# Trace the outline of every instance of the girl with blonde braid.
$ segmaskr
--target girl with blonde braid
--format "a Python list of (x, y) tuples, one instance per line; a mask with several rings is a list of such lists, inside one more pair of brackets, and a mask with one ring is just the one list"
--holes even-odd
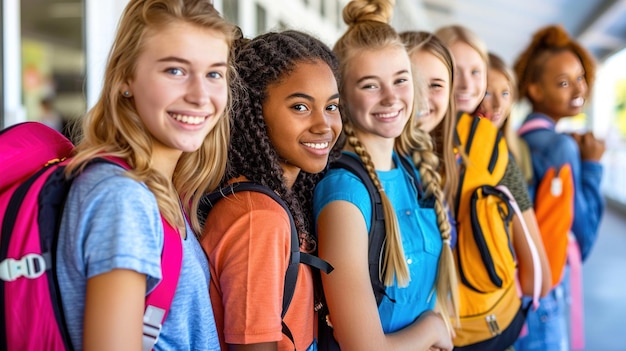
[[(454, 62), (451, 52), (444, 43), (433, 34), (425, 31), (407, 31), (399, 34), (405, 44), (414, 66), (418, 69), (421, 76), (426, 82), (428, 93), (428, 112), (419, 116), (419, 128), (430, 134), (435, 146), (435, 151), (441, 162), (439, 171), (444, 181), (443, 190), (452, 218), (459, 177), (458, 165), (454, 143), (454, 129), (456, 124), (454, 99), (452, 99), (454, 80)], [(452, 248), (454, 246), (456, 231), (452, 227), (453, 233)], [(454, 223), (453, 217), (450, 222)]]
[[(331, 168), (317, 186), (314, 195), (314, 214), (317, 226), (319, 256), (336, 268), (331, 275), (321, 277), (334, 335), (342, 350), (452, 350), (451, 329), (447, 316), (457, 314), (447, 306), (456, 310), (456, 274), (450, 248), (450, 227), (437, 171), (438, 160), (428, 134), (416, 127), (413, 107), (415, 98), (410, 59), (399, 36), (388, 23), (394, 3), (386, 0), (353, 0), (343, 10), (344, 19), (349, 27), (333, 48), (339, 59), (341, 76), (340, 101), (344, 124), (343, 157), (354, 157), (361, 161), (379, 192), (383, 206), (386, 240), (382, 251), (380, 269), (386, 292), (378, 306), (370, 280), (368, 266), (368, 231), (373, 222), (370, 195), (358, 177), (347, 170)], [(410, 161), (410, 170), (402, 166), (402, 157)], [(434, 312), (436, 301), (441, 313)]]

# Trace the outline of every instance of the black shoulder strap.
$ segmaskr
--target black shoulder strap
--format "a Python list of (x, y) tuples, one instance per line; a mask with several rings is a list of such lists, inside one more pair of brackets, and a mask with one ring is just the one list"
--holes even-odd
[[(382, 250), (386, 238), (384, 212), (380, 195), (362, 162), (358, 159), (347, 154), (342, 154), (340, 158), (330, 164), (330, 168), (342, 168), (347, 170), (357, 176), (365, 186), (370, 196), (372, 212), (372, 219), (369, 232), (368, 255), (368, 263), (371, 282), (378, 306), (381, 303), (383, 296), (386, 296), (384, 283), (380, 280), (380, 263), (382, 259)], [(406, 157), (400, 156), (400, 163), (410, 174), (414, 174), (414, 171)], [(420, 188), (418, 184), (414, 184), (419, 194)], [(416, 179), (412, 178), (413, 182)]]
[[(331, 265), (319, 258), (308, 253), (300, 252), (299, 245), (299, 238), (297, 229), (291, 213), (286, 203), (273, 191), (269, 188), (256, 182), (240, 182), (228, 185), (211, 193), (204, 195), (200, 202), (198, 212), (199, 220), (203, 226), (207, 216), (214, 205), (221, 199), (227, 196), (243, 191), (252, 191), (261, 193), (270, 197), (284, 208), (288, 215), (290, 221), (291, 231), (291, 235), (290, 260), (285, 275), (283, 298), (283, 304), (281, 316), (284, 318), (294, 294), (295, 290), (298, 273), (298, 265), (301, 263), (311, 266), (329, 274), (333, 269)], [(283, 329), (287, 328), (283, 323)], [(284, 334), (290, 335), (288, 331)]]
[(376, 299), (379, 306), (385, 293), (385, 287), (380, 278), (379, 269), (381, 258), (382, 250), (385, 240), (385, 223), (381, 197), (362, 162), (354, 157), (343, 153), (339, 159), (331, 163), (330, 168), (342, 168), (347, 170), (357, 176), (365, 186), (370, 196), (372, 212), (372, 219), (369, 232), (368, 255), (368, 263), (371, 283)]

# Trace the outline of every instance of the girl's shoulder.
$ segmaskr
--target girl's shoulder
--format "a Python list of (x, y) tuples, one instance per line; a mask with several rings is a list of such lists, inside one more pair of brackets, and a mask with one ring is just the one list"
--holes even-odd
[(76, 191), (89, 193), (100, 192), (111, 195), (118, 194), (131, 198), (137, 196), (142, 198), (146, 196), (153, 197), (153, 195), (145, 184), (132, 178), (125, 174), (126, 170), (120, 166), (106, 162), (95, 162), (87, 166), (75, 179), (72, 184), (72, 190)]

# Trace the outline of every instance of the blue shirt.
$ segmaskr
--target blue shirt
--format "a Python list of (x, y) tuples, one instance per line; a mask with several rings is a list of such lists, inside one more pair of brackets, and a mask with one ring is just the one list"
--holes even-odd
[[(525, 120), (540, 119), (547, 120), (552, 126), (548, 129), (540, 129), (524, 134), (523, 138), (527, 143), (532, 154), (533, 175), (535, 180), (542, 179), (547, 170), (551, 167), (560, 167), (566, 164), (570, 164), (574, 183), (574, 218), (571, 230), (574, 234), (579, 245), (583, 260), (587, 257), (596, 239), (599, 225), (604, 209), (604, 200), (600, 191), (603, 168), (599, 162), (591, 161), (581, 161), (580, 151), (575, 140), (568, 135), (555, 132), (555, 123), (548, 117), (539, 113), (532, 113)], [(534, 183), (528, 190), (534, 202)]]
[[(399, 288), (396, 283), (386, 288), (386, 294), (378, 309), (384, 332), (391, 333), (400, 330), (413, 323), (424, 311), (433, 309), (435, 302), (435, 283), (439, 258), (442, 247), (442, 241), (434, 209), (420, 207), (416, 190), (410, 179), (418, 174), (416, 170), (411, 175), (400, 164), (398, 156), (394, 154), (395, 168), (388, 171), (377, 171), (378, 176), (395, 210), (399, 225), (406, 260), (409, 268), (411, 281), (407, 287)], [(344, 169), (330, 169), (315, 189), (313, 206), (316, 221), (323, 208), (332, 201), (342, 200), (350, 202), (359, 208), (367, 227), (368, 233), (371, 225), (372, 210), (369, 194), (357, 176)], [(414, 182), (418, 184), (419, 178)]]
[[(90, 166), (76, 178), (70, 190), (62, 217), (57, 254), (57, 271), (64, 311), (72, 343), (76, 350), (83, 349), (83, 325), (87, 279), (117, 269), (128, 269), (147, 275), (147, 292), (151, 291), (161, 279), (161, 253), (163, 248), (164, 234), (156, 199), (145, 185), (121, 174), (125, 171), (115, 164), (97, 163)], [(183, 259), (181, 273), (173, 302), (154, 350), (220, 350), (209, 294), (209, 280), (210, 276), (207, 259), (191, 229), (187, 226), (187, 237), (183, 242)]]

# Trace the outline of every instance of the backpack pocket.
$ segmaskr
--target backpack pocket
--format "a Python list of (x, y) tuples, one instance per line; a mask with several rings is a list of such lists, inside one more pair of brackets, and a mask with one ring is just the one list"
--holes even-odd
[(566, 261), (568, 240), (568, 233), (572, 225), (574, 216), (574, 189), (572, 172), (569, 164), (564, 164), (560, 169), (549, 168), (544, 175), (537, 187), (534, 204), (535, 206), (535, 212), (541, 235), (543, 244), (547, 254), (552, 276), (552, 288), (560, 283)]
[(514, 212), (507, 195), (497, 188), (485, 185), (477, 188), (473, 193), (470, 199), (470, 221), (464, 221), (465, 225), (472, 228), (465, 228), (459, 236), (457, 250), (458, 269), (462, 283), (471, 289), (479, 292), (486, 293), (509, 286), (515, 279), (516, 261), (512, 243), (512, 220)]

